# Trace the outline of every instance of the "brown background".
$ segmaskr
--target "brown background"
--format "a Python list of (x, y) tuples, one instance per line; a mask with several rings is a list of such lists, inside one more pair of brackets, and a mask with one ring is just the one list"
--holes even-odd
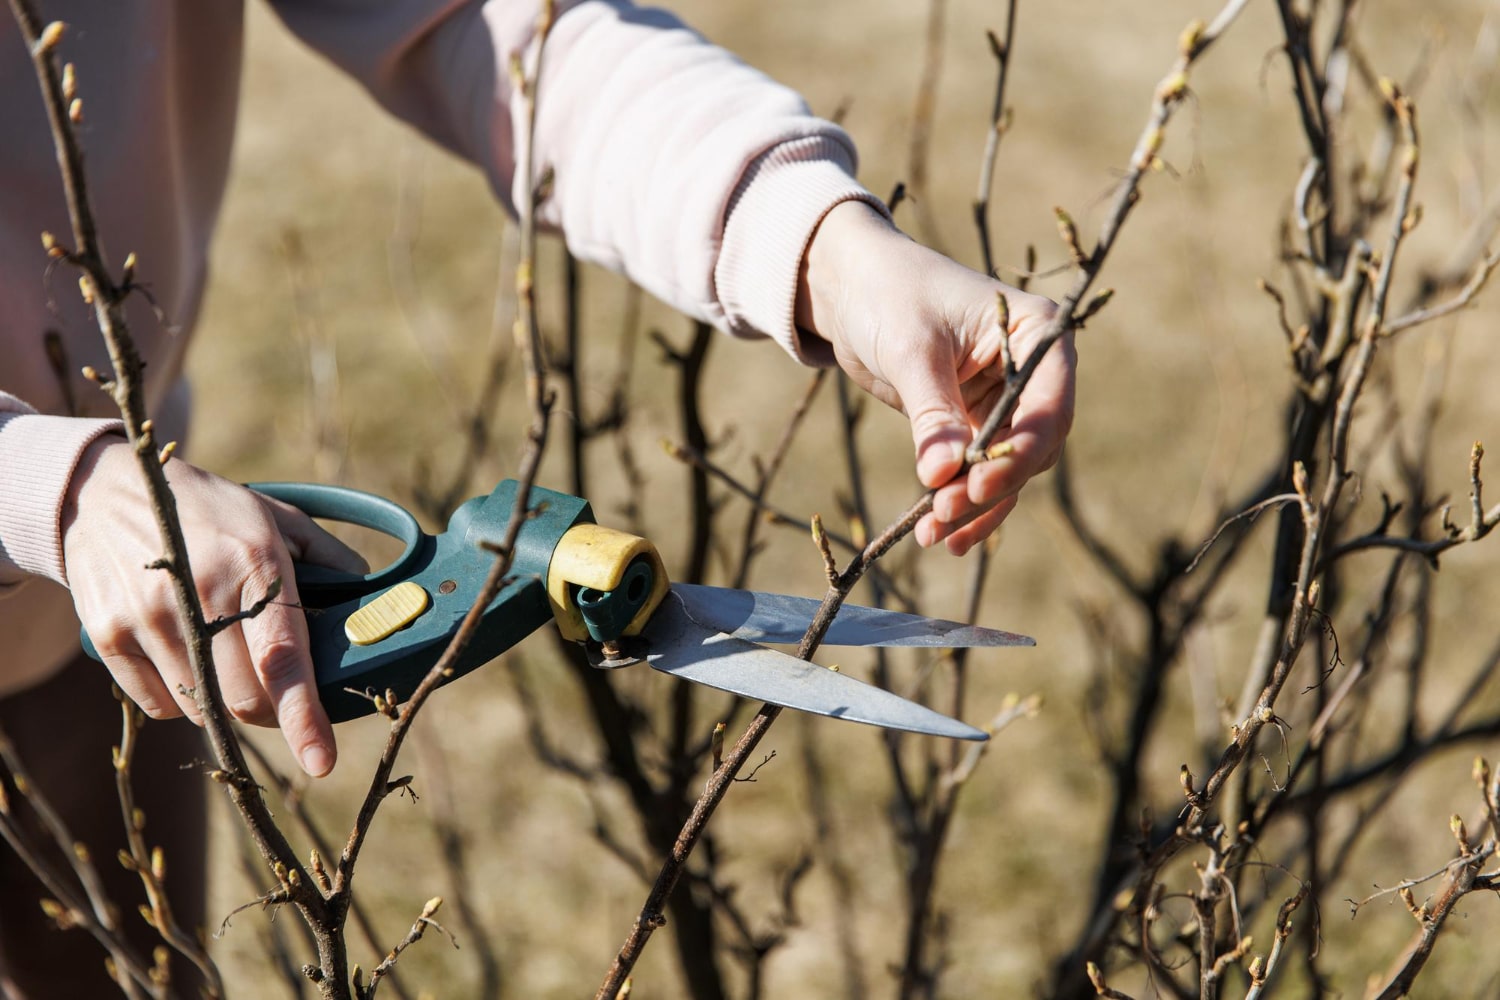
[[(449, 470), (459, 453), (453, 410), (472, 401), (515, 238), (479, 177), (393, 121), (254, 6), (235, 168), (192, 366), (199, 402), (194, 459), (231, 477), (331, 479), (409, 498), (419, 459)], [(1101, 281), (1118, 294), (1080, 339), (1079, 414), (1070, 447), (1085, 513), (1141, 566), (1166, 530), (1207, 535), (1216, 499), (1258, 479), (1272, 450), (1286, 393), (1285, 344), (1255, 279), (1278, 276), (1274, 237), (1301, 167), (1301, 143), (1271, 6), (1255, 3), (1193, 75), (1193, 98), (1173, 124), (1164, 155), (1174, 169), (1154, 177)], [(1043, 482), (1032, 486), (1004, 531), (983, 620), (1036, 635), (1039, 648), (976, 658), (975, 719), (992, 714), (1005, 691), (1045, 694), (1043, 714), (1002, 734), (966, 793), (938, 894), (952, 926), (946, 996), (1002, 996), (1026, 992), (1073, 933), (1092, 884), (1103, 771), (1078, 702), (1095, 666), (1076, 610), (1120, 601), (1066, 534)], [(407, 766), (424, 798), (385, 806), (360, 877), (384, 934), (394, 943), (428, 896), (446, 892), (427, 818), (444, 809), (469, 833), (469, 898), (486, 921), (512, 996), (591, 994), (644, 896), (644, 887), (590, 836), (594, 812), (576, 783), (535, 763), (505, 670), (495, 665), (434, 700)], [(1022, 4), (1010, 94), (1015, 126), (1003, 142), (993, 195), (996, 259), (1014, 266), (1034, 242), (1045, 266), (1061, 259), (1050, 206), (1063, 205), (1092, 232), (1186, 22), (1213, 14), (1214, 3), (1072, 0)], [(862, 180), (881, 195), (905, 176), (927, 5), (886, 1), (691, 3), (675, 5), (690, 23), (804, 94), (824, 114), (850, 101), (846, 124), (862, 149)], [(798, 758), (813, 731), (841, 786), (835, 814), (844, 859), (859, 873), (859, 937), (872, 984), (899, 955), (900, 865), (883, 815), (889, 785), (875, 738), (862, 728), (786, 718), (771, 733), (778, 755), (755, 784), (736, 787), (715, 821), (743, 902), (752, 915), (811, 836)], [(1492, 81), (1500, 10), (1494, 3), (1409, 1), (1367, 5), (1361, 35), (1373, 66), (1400, 79), (1422, 64), (1423, 223), (1410, 240), (1401, 303), (1420, 267), (1442, 265), (1478, 209), (1464, 201), (1475, 167), (1493, 183), (1500, 96)], [(1001, 6), (958, 0), (948, 5), (926, 204), (940, 224), (928, 237), (971, 265), (979, 259), (969, 217), (991, 97), (993, 63), (982, 30), (1000, 27)], [(1463, 499), (1470, 441), (1500, 439), (1495, 294), (1486, 306), (1406, 339), (1383, 358), (1380, 371), (1406, 387), (1427, 350), (1451, 351), (1434, 463), (1440, 487)], [(1196, 758), (1193, 700), (1233, 699), (1250, 649), (1266, 556), (1250, 558), (1172, 680), (1173, 735), (1151, 745), (1158, 808), (1179, 804), (1178, 764)], [(1447, 815), (1472, 810), (1466, 749), (1432, 763), (1365, 842), (1342, 897), (1438, 868), (1451, 854)], [(750, 456), (768, 451), (808, 377), (769, 343), (717, 342), (708, 372), (710, 428), (732, 432), (717, 458), (748, 475)], [(671, 564), (686, 542), (676, 535), (686, 476), (656, 445), (677, 433), (670, 379), (644, 337), (628, 439), (648, 475), (649, 525)], [(1445, 560), (1433, 669), (1467, 669), (1495, 638), (1494, 540)], [(838, 988), (826, 874), (814, 871), (801, 898), (804, 923), (770, 962), (769, 996), (823, 996)], [(1411, 928), (1400, 905), (1322, 914), (1330, 970), (1350, 993), (1386, 965)], [(1494, 900), (1472, 898), (1441, 944), (1424, 995), (1469, 996), (1494, 977)], [(776, 498), (799, 512), (835, 517), (831, 392), (793, 453)], [(345, 831), (385, 728), (370, 720), (342, 728), (339, 770), (311, 793), (328, 830)], [(871, 406), (868, 450), (879, 516), (895, 515), (916, 495), (905, 421)], [(587, 272), (585, 375), (598, 408), (615, 365), (624, 296), (619, 278)], [(525, 667), (548, 702), (549, 726), (582, 757), (595, 754), (571, 683), (537, 642)], [(472, 993), (472, 954), (430, 937), (401, 961), (407, 980), (447, 997)], [(778, 534), (753, 583), (807, 594), (821, 589), (817, 552), (794, 532)], [(246, 995), (263, 995), (262, 914), (240, 914), (217, 950)], [(902, 554), (915, 562), (928, 610), (957, 615), (966, 566), (943, 554)], [(502, 439), (473, 472), (478, 493), (513, 467), (523, 398), (513, 380), (497, 423)], [(416, 233), (412, 267), (422, 306), (408, 323), (386, 250), (397, 228)], [(656, 941), (639, 971), (635, 996), (678, 996), (668, 942)], [(220, 836), (216, 913), (249, 899), (230, 835)], [(604, 787), (598, 800), (623, 840), (638, 844), (637, 824), (621, 796)], [(687, 323), (651, 302), (642, 321), (681, 343)], [(595, 452), (601, 520), (613, 513), (607, 447)], [(660, 700), (666, 681), (651, 675), (626, 681), (642, 701)], [(542, 481), (565, 486), (559, 450)], [(1378, 510), (1378, 465), (1362, 501)], [(555, 296), (547, 295), (544, 326), (556, 330)], [(556, 268), (542, 271), (544, 293), (561, 282)], [(917, 233), (909, 207), (897, 219)]]

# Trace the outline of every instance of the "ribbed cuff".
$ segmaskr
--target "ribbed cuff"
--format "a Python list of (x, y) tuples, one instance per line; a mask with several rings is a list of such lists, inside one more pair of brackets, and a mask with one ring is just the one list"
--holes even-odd
[(70, 480), (84, 450), (105, 433), (124, 431), (120, 420), (87, 419), (20, 413), (0, 413), (0, 565), (9, 562), (24, 572), (44, 576), (66, 586), (61, 529), (61, 513)]
[(729, 333), (744, 337), (770, 336), (802, 364), (826, 366), (835, 363), (830, 343), (799, 331), (794, 324), (795, 301), (802, 259), (821, 220), (837, 203), (861, 199), (889, 217), (884, 203), (854, 180), (854, 152), (843, 142), (825, 135), (785, 141), (761, 154), (744, 173), (730, 201), (714, 277), (718, 299), (725, 311)]

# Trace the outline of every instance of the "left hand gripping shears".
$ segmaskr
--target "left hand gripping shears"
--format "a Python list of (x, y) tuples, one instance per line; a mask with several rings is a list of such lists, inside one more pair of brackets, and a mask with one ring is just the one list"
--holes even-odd
[[(594, 666), (611, 669), (644, 661), (657, 670), (741, 696), (813, 713), (912, 732), (972, 740), (988, 739), (985, 732), (853, 677), (760, 645), (798, 643), (821, 602), (806, 598), (670, 582), (656, 547), (643, 538), (596, 524), (587, 500), (534, 486), (505, 583), (483, 611), (477, 631), (443, 683), (485, 664), (551, 620), (567, 640), (584, 643)], [(373, 694), (393, 690), (400, 699), (409, 696), (448, 646), (480, 591), (496, 557), (483, 544), (500, 542), (514, 507), (517, 483), (506, 479), (489, 496), (473, 498), (454, 511), (445, 533), (427, 536), (410, 513), (389, 499), (347, 488), (307, 483), (253, 483), (250, 488), (297, 507), (314, 518), (352, 523), (390, 535), (406, 544), (399, 558), (379, 571), (359, 576), (308, 564), (295, 564), (296, 583), (307, 621), (319, 696), (332, 722), (373, 713)], [(915, 615), (845, 604), (823, 640), (838, 646), (977, 647), (1035, 645), (1028, 636)], [(85, 650), (98, 658), (85, 633)]]

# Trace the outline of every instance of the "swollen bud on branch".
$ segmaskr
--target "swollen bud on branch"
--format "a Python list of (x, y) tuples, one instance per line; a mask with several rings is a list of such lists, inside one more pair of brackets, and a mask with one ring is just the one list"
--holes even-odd
[(1414, 230), (1420, 223), (1423, 217), (1423, 208), (1421, 204), (1415, 204), (1402, 222), (1402, 231), (1403, 235), (1408, 234)]
[(1180, 55), (1184, 58), (1190, 60), (1194, 58), (1201, 49), (1204, 34), (1207, 26), (1201, 19), (1196, 19), (1185, 28), (1179, 38), (1178, 46)]
[(66, 30), (66, 25), (58, 20), (48, 24), (42, 31), (32, 48), (33, 55), (45, 55), (51, 52), (61, 40)]
[(1458, 814), (1453, 814), (1450, 818), (1450, 829), (1456, 840), (1461, 853), (1467, 855), (1472, 851), (1465, 822)]
[(1084, 266), (1087, 262), (1087, 258), (1080, 245), (1076, 226), (1070, 215), (1062, 207), (1054, 207), (1054, 213), (1056, 218), (1059, 234), (1069, 252), (1072, 262), (1079, 267)]
[(1014, 442), (1008, 440), (991, 445), (985, 452), (984, 456), (986, 460), (993, 460), (1011, 455), (1015, 450)]
[(41, 909), (46, 916), (55, 923), (59, 930), (67, 930), (78, 925), (78, 918), (73, 912), (54, 899), (46, 898), (40, 900)]
[(1004, 292), (996, 292), (997, 304), (997, 323), (1002, 337), (1007, 337), (1010, 331), (1011, 323), (1010, 310), (1007, 297)]
[(715, 724), (711, 737), (712, 768), (716, 773), (722, 765), (724, 741), (724, 735), (727, 725), (721, 721)]
[(310, 860), (309, 867), (320, 888), (326, 893), (332, 891), (332, 886), (320, 854), (316, 849), (311, 849), (310, 854)]
[(1081, 326), (1101, 310), (1111, 299), (1114, 294), (1114, 288), (1107, 288), (1094, 295), (1078, 315), (1075, 321), (1076, 325)]
[(1188, 77), (1186, 72), (1177, 72), (1163, 80), (1158, 89), (1157, 98), (1164, 104), (1171, 104), (1179, 100), (1186, 94), (1188, 87)]

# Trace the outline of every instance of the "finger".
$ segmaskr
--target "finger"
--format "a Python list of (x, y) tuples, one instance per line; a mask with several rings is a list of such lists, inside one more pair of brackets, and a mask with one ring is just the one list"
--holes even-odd
[[(284, 552), (273, 569), (282, 574), (281, 598), (265, 607), (260, 614), (241, 623), (246, 647), (254, 673), (265, 692), (287, 744), (305, 771), (315, 777), (322, 777), (333, 768), (337, 754), (331, 726), (317, 695), (305, 618), (297, 606), (298, 598), (289, 558)], [(242, 597), (243, 606), (248, 608), (264, 597), (270, 586), (263, 573), (251, 573)]]
[(929, 515), (931, 522), (924, 533), (929, 545), (942, 541), (986, 511), (993, 505), (975, 505), (966, 496), (967, 484), (961, 480), (940, 489), (935, 499), (934, 511)]
[(925, 548), (929, 547), (941, 539), (938, 533), (940, 523), (931, 512), (920, 518), (914, 529), (913, 536), (920, 547)]
[(968, 477), (968, 497), (977, 505), (988, 504), (1015, 493), (1031, 478), (1055, 464), (1072, 423), (1074, 392), (1074, 367), (1071, 341), (1063, 341), (1054, 348), (1039, 366), (1017, 406), (1012, 425), (1002, 436), (1004, 447), (997, 457), (974, 466)]
[(131, 701), (150, 718), (158, 720), (181, 717), (183, 712), (149, 659), (141, 655), (122, 653), (112, 653), (104, 656), (104, 662), (115, 682)]
[(213, 651), (224, 704), (231, 714), (239, 721), (258, 726), (275, 726), (276, 718), (274, 708), (255, 670), (246, 642), (242, 623), (237, 623), (219, 633), (213, 640)]
[(954, 555), (961, 556), (990, 536), (1016, 507), (1018, 496), (1014, 495), (1006, 498), (993, 507), (976, 515), (972, 520), (953, 531), (946, 539), (947, 549)]
[(962, 468), (964, 448), (971, 438), (971, 432), (955, 368), (951, 342), (942, 335), (918, 341), (910, 355), (888, 369), (887, 379), (896, 391), (911, 425), (916, 454), (917, 474), (924, 486), (935, 488), (948, 482)]
[[(135, 634), (141, 650), (142, 658), (178, 710), (167, 717), (185, 716), (198, 726), (204, 725), (196, 700), (196, 684), (188, 657), (186, 646), (177, 628), (175, 618), (155, 622)], [(151, 616), (144, 616), (143, 621), (150, 622)]]
[(965, 480), (960, 479), (939, 488), (934, 495), (932, 515), (939, 521), (952, 525), (966, 519), (977, 507), (968, 495), (968, 486)]
[(274, 519), (278, 530), (286, 541), (293, 559), (359, 575), (369, 574), (369, 564), (360, 554), (330, 533), (302, 511), (284, 502), (257, 495)]

